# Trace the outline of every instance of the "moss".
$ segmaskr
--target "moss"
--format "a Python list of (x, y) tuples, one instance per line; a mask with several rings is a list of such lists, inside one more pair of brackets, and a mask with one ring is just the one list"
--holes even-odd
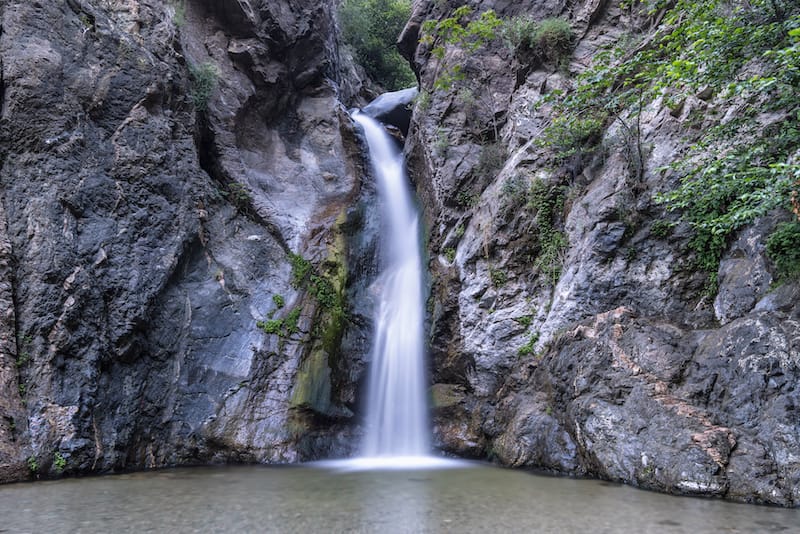
[(326, 413), (330, 410), (331, 384), (331, 372), (327, 355), (321, 351), (313, 351), (302, 363), (295, 378), (295, 384), (289, 405), (296, 408), (300, 407), (310, 409), (319, 413)]
[(308, 291), (318, 303), (312, 336), (311, 348), (303, 361), (296, 377), (291, 403), (292, 407), (303, 407), (319, 413), (327, 414), (332, 411), (331, 395), (333, 379), (332, 369), (337, 368), (340, 355), (340, 346), (346, 323), (346, 301), (345, 290), (347, 278), (346, 251), (346, 243), (343, 230), (346, 220), (346, 214), (344, 210), (337, 219), (332, 239), (328, 246), (328, 255), (318, 269), (314, 269), (310, 262), (297, 255), (292, 255), (293, 279), (305, 284)]

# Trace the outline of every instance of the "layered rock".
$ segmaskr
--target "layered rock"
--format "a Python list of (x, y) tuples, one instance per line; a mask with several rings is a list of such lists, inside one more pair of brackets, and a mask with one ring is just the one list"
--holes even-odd
[[(339, 57), (331, 2), (69, 0), (48, 2), (10, 1), (2, 3), (2, 173), (0, 217), (0, 295), (5, 311), (0, 322), (0, 481), (41, 474), (131, 469), (207, 461), (291, 461), (347, 452), (353, 441), (353, 421), (363, 362), (374, 239), (369, 232), (371, 187), (363, 187), (360, 148), (346, 107), (357, 103), (358, 79), (339, 80), (354, 69)], [(272, 320), (282, 325), (267, 333), (256, 324)], [(294, 266), (310, 265), (302, 277), (292, 273)]]
[[(568, 67), (517, 57), (498, 38), (470, 53), (448, 45), (443, 64), (432, 55), (429, 42), (418, 40), (422, 21), (446, 17), (453, 10), (448, 3), (420, 1), (399, 43), (417, 70), (425, 97), (417, 100), (406, 150), (429, 225), (432, 279), (431, 344), (436, 442), (452, 454), (495, 459), (502, 464), (605, 478), (669, 492), (722, 496), (747, 501), (797, 506), (800, 475), (796, 387), (800, 374), (800, 309), (797, 282), (776, 283), (776, 273), (764, 250), (765, 238), (785, 213), (767, 217), (741, 231), (722, 258), (717, 296), (706, 295), (704, 274), (695, 270), (687, 247), (691, 229), (653, 200), (656, 193), (675, 188), (677, 176), (664, 170), (687, 147), (687, 133), (705, 120), (713, 122), (708, 95), (701, 95), (680, 109), (670, 108), (661, 99), (642, 103), (638, 119), (644, 160), (636, 166), (626, 126), (632, 119), (626, 112), (603, 131), (599, 151), (576, 154), (561, 164), (537, 140), (554, 116), (548, 93), (570, 89), (572, 77), (585, 70), (595, 54), (638, 23), (614, 2), (536, 3), (480, 2), (475, 11), (494, 8), (500, 16), (566, 17), (576, 38)], [(464, 79), (443, 90), (432, 83), (452, 64), (463, 66)], [(537, 198), (539, 213), (531, 205), (529, 187), (534, 183), (547, 184)], [(566, 247), (552, 246), (555, 232), (563, 236)], [(736, 111), (717, 109), (719, 117)]]

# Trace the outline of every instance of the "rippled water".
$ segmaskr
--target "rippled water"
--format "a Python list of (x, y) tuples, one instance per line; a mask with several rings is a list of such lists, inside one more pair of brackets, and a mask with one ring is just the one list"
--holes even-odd
[(314, 466), (288, 467), (240, 466), (212, 468), (190, 468), (90, 478), (0, 486), (0, 532), (31, 533), (169, 532), (392, 533), (496, 533), (519, 532), (560, 533), (755, 533), (800, 531), (800, 511), (729, 503), (721, 501), (673, 497), (595, 481), (550, 478), (484, 466), (447, 469), (407, 471), (363, 471)]

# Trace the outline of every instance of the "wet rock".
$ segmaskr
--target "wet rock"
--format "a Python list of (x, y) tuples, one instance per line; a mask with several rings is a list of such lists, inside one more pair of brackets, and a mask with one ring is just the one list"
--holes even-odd
[(418, 90), (415, 86), (404, 90), (384, 93), (364, 107), (362, 111), (366, 114), (383, 123), (391, 125), (397, 128), (402, 132), (403, 136), (407, 135), (411, 117), (411, 109), (414, 101), (418, 94)]

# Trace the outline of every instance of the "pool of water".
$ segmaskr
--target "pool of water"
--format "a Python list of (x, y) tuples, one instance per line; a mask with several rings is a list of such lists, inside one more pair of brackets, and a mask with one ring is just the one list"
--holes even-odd
[(288, 467), (242, 466), (187, 468), (109, 476), (0, 486), (0, 532), (26, 533), (193, 532), (368, 533), (507, 533), (512, 532), (563, 533), (735, 533), (800, 532), (800, 511), (699, 499), (672, 497), (596, 481), (546, 477), (480, 465), (459, 465), (449, 469), (387, 470), (352, 469), (335, 464)]

